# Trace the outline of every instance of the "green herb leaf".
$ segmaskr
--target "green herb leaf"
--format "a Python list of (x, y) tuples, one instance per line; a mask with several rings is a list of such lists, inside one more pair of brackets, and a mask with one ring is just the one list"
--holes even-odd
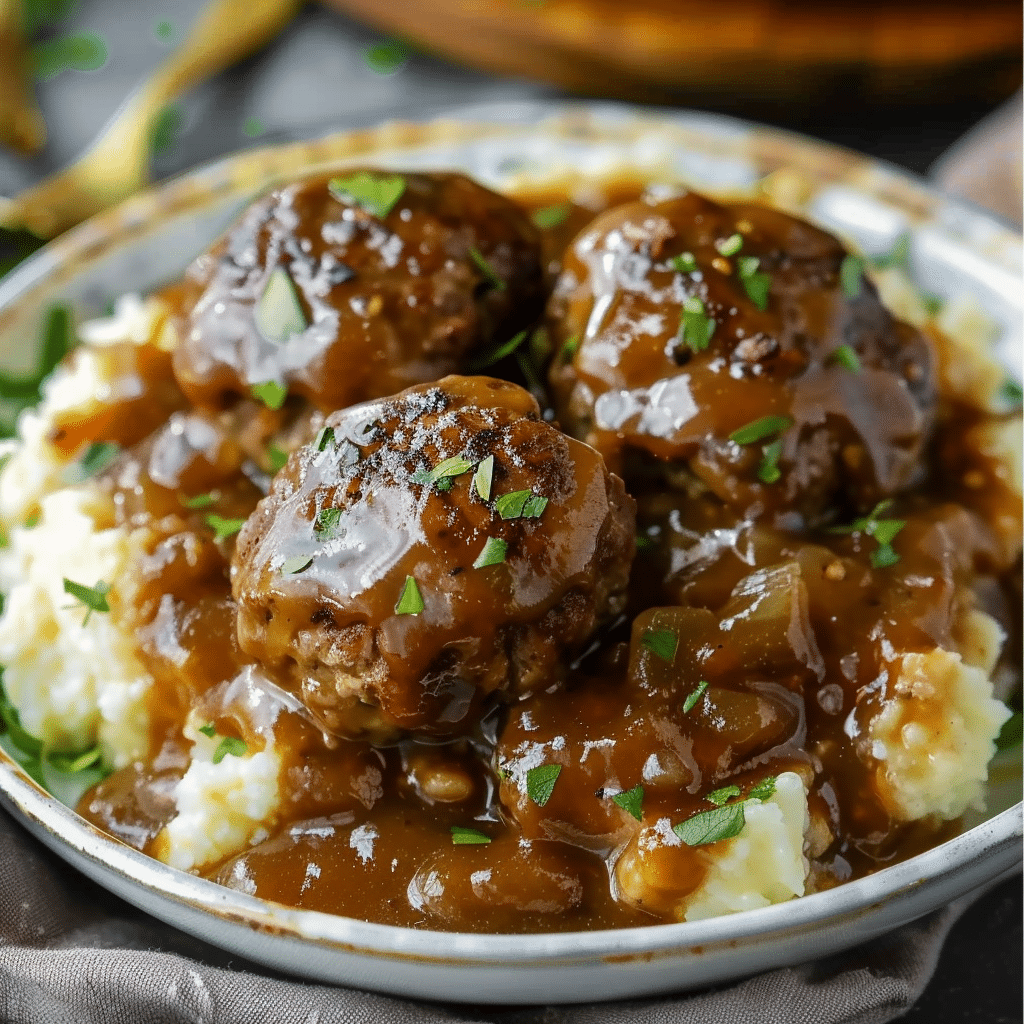
[(737, 254), (741, 249), (743, 245), (743, 238), (739, 233), (735, 233), (725, 239), (716, 241), (715, 247), (720, 254), (727, 257)]
[(473, 480), (473, 485), (479, 497), (486, 502), (490, 499), (493, 478), (494, 456), (492, 455), (481, 461), (476, 470)]
[(871, 265), (878, 269), (900, 268), (909, 271), (911, 237), (909, 232), (904, 232), (897, 237), (889, 250), (883, 254), (870, 258)]
[(494, 508), (504, 520), (511, 520), (519, 518), (537, 518), (542, 514), (548, 503), (548, 498), (535, 495), (529, 490), (520, 490), (500, 496), (495, 500)]
[(642, 785), (638, 785), (630, 790), (613, 795), (611, 799), (615, 804), (628, 813), (638, 821), (642, 821), (642, 807), (644, 792)]
[(578, 337), (574, 335), (565, 341), (562, 346), (560, 352), (560, 356), (563, 362), (569, 362), (576, 353), (579, 347), (579, 342)]
[(66, 70), (95, 71), (106, 65), (108, 53), (104, 38), (93, 32), (82, 32), (56, 37), (31, 46), (30, 55), (34, 73), (37, 80), (46, 81)]
[(41, 739), (33, 736), (24, 729), (20, 722), (20, 717), (18, 711), (8, 700), (5, 693), (0, 690), (0, 719), (6, 727), (6, 731), (12, 744), (23, 753), (30, 757), (38, 757), (44, 748)]
[(677, 651), (679, 640), (678, 635), (672, 629), (664, 629), (654, 630), (648, 629), (641, 636), (641, 645), (665, 662), (673, 663)]
[(289, 456), (288, 452), (274, 445), (270, 445), (267, 450), (268, 462), (271, 468), (272, 472), (276, 473), (287, 463)]
[(842, 290), (845, 296), (850, 299), (856, 298), (861, 293), (864, 267), (864, 259), (849, 253), (843, 260), (840, 267), (840, 282)]
[(445, 479), (450, 479), (464, 474), (473, 468), (473, 463), (461, 456), (456, 456), (444, 460), (429, 471), (419, 470), (412, 475), (412, 480), (417, 483), (428, 485), (434, 485)]
[(492, 840), (492, 838), (477, 830), (460, 826), (451, 826), (452, 845), (478, 845), (489, 844)]
[(527, 792), (528, 797), (539, 807), (545, 806), (552, 794), (556, 782), (562, 770), (562, 766), (557, 764), (546, 764), (529, 769), (526, 774)]
[(99, 580), (92, 588), (63, 577), (63, 591), (79, 602), (87, 609), (82, 625), (86, 625), (93, 611), (104, 613), (110, 611), (107, 595), (111, 585)]
[(72, 484), (78, 483), (95, 476), (111, 465), (121, 453), (121, 448), (116, 442), (104, 441), (89, 444), (82, 456), (74, 463), (68, 466), (64, 473), (64, 481)]
[(89, 749), (77, 754), (64, 752), (52, 752), (47, 755), (47, 759), (54, 768), (66, 774), (78, 774), (98, 764), (102, 759), (102, 749), (98, 744)]
[(208, 527), (214, 530), (214, 538), (215, 542), (223, 541), (239, 532), (246, 520), (242, 518), (230, 518), (222, 517), (214, 513), (205, 516), (205, 522)]
[(921, 301), (926, 314), (931, 317), (939, 316), (945, 304), (945, 298), (928, 292), (921, 292)]
[(399, 615), (406, 614), (420, 614), (424, 609), (425, 605), (417, 583), (413, 576), (407, 575), (401, 594), (395, 608), (395, 613)]
[(1011, 749), (1021, 744), (1024, 731), (1024, 723), (1021, 712), (1017, 711), (1010, 718), (1005, 721), (995, 742), (997, 750), (1006, 750)]
[(227, 755), (238, 757), (244, 756), (247, 752), (247, 745), (243, 740), (232, 737), (223, 737), (214, 752), (212, 759), (213, 764), (219, 764)]
[(779, 439), (764, 446), (762, 460), (757, 471), (758, 478), (768, 485), (776, 482), (782, 477), (778, 464), (783, 448), (783, 441)]
[(770, 798), (776, 791), (777, 776), (769, 776), (760, 781), (755, 787), (750, 790), (748, 797), (764, 801)]
[(314, 521), (314, 535), (318, 541), (324, 542), (336, 539), (339, 535), (339, 528), (343, 514), (342, 509), (334, 507), (326, 507), (319, 511)]
[(550, 229), (560, 225), (565, 222), (571, 212), (572, 207), (570, 203), (563, 203), (534, 210), (531, 218), (534, 224), (541, 229)]
[(171, 103), (164, 106), (156, 115), (150, 128), (149, 137), (150, 152), (154, 155), (158, 155), (168, 152), (173, 148), (179, 134), (184, 127), (186, 122), (185, 114), (180, 104)]
[(729, 434), (729, 440), (741, 445), (751, 444), (766, 439), (787, 429), (793, 425), (793, 420), (786, 416), (774, 415), (767, 415), (749, 423)]
[(673, 831), (688, 846), (697, 847), (714, 843), (735, 837), (741, 832), (745, 824), (744, 803), (731, 804), (698, 814), (674, 826)]
[(251, 395), (272, 410), (277, 410), (282, 407), (287, 396), (287, 387), (275, 381), (268, 381), (254, 385), (250, 389)]
[(479, 568), (504, 563), (506, 557), (507, 547), (507, 542), (499, 538), (488, 537), (482, 550), (473, 564), (473, 568)]
[(877, 569), (888, 567), (896, 564), (899, 560), (899, 556), (890, 544), (880, 544), (875, 550), (870, 553), (869, 558), (870, 564)]
[(696, 687), (685, 699), (682, 709), (684, 713), (689, 713), (703, 696), (709, 685), (706, 680), (701, 680)]
[(898, 519), (878, 519), (868, 525), (866, 532), (877, 540), (880, 545), (888, 545), (906, 525), (906, 521)]
[(692, 273), (698, 269), (698, 265), (692, 252), (687, 251), (675, 256), (671, 257), (670, 261), (675, 270), (682, 274)]
[(476, 371), (491, 365), (513, 354), (527, 338), (529, 332), (525, 330), (518, 333), (506, 342), (487, 352), (482, 354), (470, 363), (470, 369)]
[(347, 204), (353, 203), (380, 219), (384, 219), (392, 210), (404, 194), (406, 187), (406, 180), (402, 175), (372, 174), (363, 170), (346, 178), (339, 177), (331, 179), (328, 186), (330, 192), (340, 201)]
[(192, 510), (198, 510), (209, 507), (215, 504), (217, 499), (217, 492), (211, 492), (190, 497), (180, 495), (179, 500), (183, 507)]
[(860, 372), (861, 368), (861, 363), (857, 353), (849, 344), (842, 344), (835, 349), (831, 356), (831, 361), (852, 372)]
[(638, 534), (635, 538), (635, 544), (637, 552), (645, 552), (653, 549), (656, 545), (655, 539), (644, 534)]
[(492, 267), (482, 255), (477, 248), (473, 247), (469, 251), (470, 258), (475, 265), (494, 288), (499, 291), (504, 291), (507, 287), (506, 282), (500, 278)]
[(369, 47), (365, 54), (366, 63), (375, 73), (383, 75), (393, 75), (405, 65), (410, 54), (408, 46), (399, 40), (391, 39), (376, 44)]
[(708, 794), (705, 799), (716, 806), (721, 806), (737, 796), (741, 795), (741, 789), (735, 785), (730, 785), (717, 789)]
[(250, 116), (245, 118), (242, 125), (242, 131), (245, 136), (249, 138), (256, 138), (266, 133), (266, 128), (263, 122), (260, 118), (254, 116)]
[(318, 433), (314, 441), (314, 445), (317, 452), (323, 452), (329, 444), (335, 444), (335, 432), (333, 428), (324, 426)]
[(280, 568), (281, 573), (287, 575), (294, 575), (299, 574), (309, 568), (313, 561), (313, 555), (300, 554), (286, 559), (282, 564)]
[(716, 327), (716, 321), (706, 315), (703, 301), (698, 297), (689, 297), (684, 302), (677, 336), (680, 342), (686, 345), (695, 353), (703, 351), (708, 348)]
[(203, 726), (198, 727), (198, 731), (209, 738), (213, 738), (216, 734), (216, 728), (215, 724), (211, 722)]
[(748, 256), (737, 258), (737, 267), (741, 283), (748, 297), (756, 305), (759, 310), (764, 311), (767, 307), (771, 284), (771, 278), (767, 273), (759, 272), (760, 261), (758, 257)]
[(255, 311), (255, 322), (260, 331), (268, 340), (278, 343), (284, 343), (292, 337), (306, 330), (308, 325), (295, 285), (288, 271), (283, 266), (277, 266), (271, 271)]
[(1000, 394), (1004, 401), (1009, 404), (1015, 406), (1020, 406), (1024, 400), (1024, 390), (1019, 382), (1008, 377), (1003, 383)]

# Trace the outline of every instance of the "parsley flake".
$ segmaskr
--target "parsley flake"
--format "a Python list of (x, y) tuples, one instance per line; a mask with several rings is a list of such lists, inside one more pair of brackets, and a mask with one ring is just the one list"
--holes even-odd
[(735, 837), (741, 832), (745, 824), (744, 804), (741, 802), (718, 807), (712, 810), (700, 813), (674, 826), (672, 831), (687, 845), (693, 847), (707, 845)]
[(741, 789), (737, 786), (733, 784), (715, 790), (705, 796), (705, 800), (717, 806), (721, 806), (737, 796), (741, 795)]
[(314, 445), (317, 452), (324, 452), (329, 444), (335, 444), (335, 432), (333, 428), (325, 426), (318, 433), (314, 441)]
[(111, 585), (99, 580), (92, 588), (63, 577), (63, 591), (75, 599), (87, 609), (83, 624), (87, 624), (92, 612), (110, 612), (110, 607), (107, 598)]
[(523, 330), (504, 343), (487, 352), (482, 354), (475, 360), (471, 362), (470, 367), (474, 371), (482, 369), (495, 363), (513, 354), (527, 338), (529, 331)]
[(477, 268), (494, 288), (499, 291), (504, 291), (507, 287), (506, 282), (499, 277), (493, 268), (484, 257), (477, 248), (473, 247), (469, 251), (469, 255), (472, 261)]
[(706, 315), (704, 303), (699, 297), (691, 296), (684, 301), (677, 336), (678, 340), (689, 347), (693, 353), (697, 353), (707, 349), (716, 327), (716, 322), (713, 318)]
[(203, 726), (198, 727), (198, 731), (209, 738), (213, 738), (216, 734), (216, 727), (214, 723), (211, 722)]
[(768, 799), (775, 793), (777, 780), (777, 776), (769, 776), (762, 780), (753, 788), (749, 792), (748, 797), (763, 801)]
[(897, 563), (900, 557), (891, 544), (880, 544), (877, 548), (869, 554), (869, 560), (872, 567), (878, 569), (888, 567)]
[(504, 563), (507, 551), (507, 542), (499, 538), (488, 537), (483, 548), (473, 564), (473, 568), (480, 568)]
[(379, 219), (384, 219), (399, 201), (406, 189), (406, 180), (402, 175), (372, 174), (363, 170), (346, 178), (332, 178), (328, 185), (329, 190), (336, 199), (347, 204), (353, 203)]
[(526, 774), (527, 796), (539, 807), (545, 806), (550, 799), (556, 782), (562, 770), (562, 766), (557, 764), (545, 764), (529, 769)]
[(1013, 406), (1020, 406), (1024, 400), (1024, 390), (1019, 382), (1011, 378), (1007, 378), (1004, 382), (1001, 388), (1000, 395), (1005, 402)]
[(64, 474), (64, 480), (68, 483), (78, 483), (95, 476), (110, 466), (116, 459), (121, 452), (121, 446), (114, 442), (105, 441), (90, 443), (80, 458), (74, 463), (68, 466)]
[(220, 743), (215, 750), (212, 757), (212, 761), (214, 765), (220, 764), (227, 755), (241, 757), (247, 753), (247, 745), (243, 740), (232, 737), (223, 737)]
[(313, 561), (313, 555), (300, 554), (286, 559), (282, 564), (280, 568), (281, 573), (287, 575), (297, 575), (309, 568)]
[(703, 696), (709, 685), (706, 680), (701, 680), (692, 692), (686, 698), (683, 704), (682, 709), (684, 713), (688, 713), (693, 709)]
[(9, 701), (4, 691), (0, 687), (0, 720), (6, 728), (7, 734), (12, 744), (21, 752), (31, 758), (37, 758), (41, 755), (43, 748), (42, 740), (32, 735), (21, 725), (19, 712)]
[(774, 415), (767, 415), (749, 423), (729, 434), (729, 440), (741, 445), (751, 444), (766, 439), (787, 429), (793, 425), (793, 420), (786, 416)]
[(402, 41), (391, 39), (370, 46), (365, 53), (365, 59), (368, 66), (377, 74), (390, 76), (398, 72), (406, 64), (410, 52), (408, 48)]
[(179, 500), (183, 507), (192, 510), (198, 510), (210, 507), (216, 503), (217, 497), (217, 492), (209, 492), (190, 497), (184, 496), (179, 496)]
[(671, 664), (674, 660), (679, 642), (678, 635), (672, 629), (664, 629), (654, 630), (648, 629), (641, 635), (641, 645), (659, 658)]
[(862, 368), (858, 354), (849, 344), (840, 344), (833, 352), (829, 360), (852, 372), (860, 372)]
[(342, 509), (334, 507), (325, 507), (318, 512), (314, 521), (314, 536), (320, 543), (336, 539), (341, 534), (339, 529), (343, 514)]
[[(456, 456), (444, 460), (431, 470), (418, 470), (412, 476), (413, 482), (426, 485), (436, 485), (443, 481), (462, 475), (473, 468), (473, 463), (461, 456)], [(451, 483), (446, 487), (438, 489), (450, 490)]]
[(267, 340), (282, 344), (307, 329), (308, 325), (292, 278), (284, 267), (278, 265), (270, 274), (256, 308), (254, 316), (256, 326)]
[(486, 502), (490, 499), (493, 478), (494, 462), (494, 456), (490, 455), (480, 462), (474, 475), (473, 486), (480, 498)]
[(277, 410), (282, 407), (287, 396), (287, 389), (285, 385), (275, 381), (266, 381), (252, 386), (250, 390), (251, 396), (260, 401), (271, 410)]
[(849, 299), (854, 299), (860, 294), (862, 287), (862, 280), (865, 263), (863, 259), (849, 253), (843, 260), (840, 267), (840, 282), (843, 293)]
[(735, 255), (741, 250), (743, 243), (743, 238), (739, 233), (735, 233), (725, 239), (716, 241), (715, 247), (720, 254), (727, 257)]
[(575, 355), (579, 347), (579, 341), (578, 337), (574, 335), (565, 341), (562, 346), (560, 352), (560, 356), (563, 362), (569, 362)]
[(777, 482), (782, 475), (778, 463), (782, 453), (783, 441), (779, 439), (764, 446), (762, 460), (757, 471), (758, 478), (764, 483), (769, 484)]
[(214, 538), (215, 542), (223, 541), (239, 532), (245, 522), (245, 518), (230, 518), (222, 517), (216, 514), (208, 514), (205, 519), (206, 525), (214, 530)]
[(492, 838), (477, 830), (460, 826), (451, 826), (452, 845), (481, 845), (491, 843)]
[(532, 494), (531, 490), (521, 490), (502, 495), (496, 499), (494, 507), (502, 519), (509, 520), (521, 518), (539, 518), (548, 504), (548, 498)]
[(760, 262), (759, 258), (751, 256), (737, 258), (737, 267), (740, 281), (748, 297), (760, 311), (766, 310), (771, 284), (771, 277), (766, 273), (759, 271)]
[(1021, 744), (1024, 733), (1024, 723), (1021, 712), (1017, 711), (1003, 723), (999, 734), (995, 742), (997, 750), (1001, 751), (1011, 749)]
[(687, 274), (696, 271), (698, 267), (696, 260), (692, 252), (687, 251), (678, 255), (671, 257), (670, 261), (675, 270), (682, 274)]
[(64, 752), (53, 752), (48, 755), (48, 760), (57, 770), (68, 774), (78, 774), (99, 764), (102, 759), (102, 749), (98, 744), (89, 749), (77, 754)]
[(867, 516), (858, 518), (852, 524), (831, 527), (828, 532), (836, 534), (864, 533), (877, 541), (879, 547), (869, 555), (870, 564), (875, 568), (884, 568), (892, 565), (899, 561), (899, 556), (892, 547), (892, 542), (906, 524), (906, 520), (882, 517), (892, 504), (891, 498), (878, 503)]
[(284, 467), (288, 460), (289, 456), (288, 452), (274, 445), (270, 445), (267, 450), (267, 459), (273, 473), (275, 473)]
[(532, 214), (531, 219), (536, 226), (541, 229), (550, 229), (558, 226), (565, 222), (571, 212), (572, 207), (570, 203), (562, 203), (535, 210)]
[(631, 789), (614, 795), (611, 798), (614, 803), (638, 821), (642, 821), (642, 807), (644, 792), (642, 785), (637, 785)]
[(407, 575), (401, 594), (395, 608), (395, 614), (401, 615), (406, 614), (419, 614), (424, 610), (425, 605), (417, 583), (413, 576)]
[(871, 265), (880, 270), (894, 268), (909, 270), (911, 235), (907, 232), (903, 232), (897, 237), (888, 251), (870, 258)]

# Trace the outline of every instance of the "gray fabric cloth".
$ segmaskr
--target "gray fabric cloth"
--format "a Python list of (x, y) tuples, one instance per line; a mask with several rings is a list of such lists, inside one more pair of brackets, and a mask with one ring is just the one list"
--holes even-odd
[(795, 968), (774, 971), (709, 992), (605, 1004), (538, 1008), (466, 1007), (425, 1003), (289, 979), (234, 957), (152, 919), (104, 891), (68, 867), (23, 831), (6, 812), (0, 811), (0, 1020), (7, 1024), (179, 1024), (247, 1024), (258, 1020), (287, 1024), (445, 1024), (449, 1022), (492, 1022), (496, 1024), (726, 1024), (884, 1024), (908, 1010), (933, 974), (944, 937), (971, 899), (961, 900), (882, 939), (837, 956)]

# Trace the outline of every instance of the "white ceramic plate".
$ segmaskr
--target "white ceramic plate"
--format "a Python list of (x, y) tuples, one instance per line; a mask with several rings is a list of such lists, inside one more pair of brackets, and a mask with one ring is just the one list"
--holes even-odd
[[(949, 298), (962, 290), (974, 294), (1001, 326), (996, 352), (1018, 377), (1021, 360), (1021, 237), (992, 218), (942, 197), (918, 180), (870, 160), (790, 135), (720, 118), (686, 113), (652, 114), (621, 106), (526, 104), (513, 108), (466, 108), (430, 125), (403, 124), (242, 154), (188, 174), (94, 219), (45, 248), (0, 284), (0, 360), (17, 369), (30, 368), (40, 317), (48, 303), (61, 298), (91, 316), (122, 291), (146, 290), (173, 277), (218, 234), (254, 194), (299, 171), (351, 163), (462, 169), (493, 188), (514, 189), (552, 178), (600, 176), (619, 168), (641, 168), (651, 179), (681, 182), (712, 193), (743, 191), (773, 171), (785, 176), (783, 186), (802, 198), (810, 217), (858, 243), (868, 253), (886, 250), (901, 232), (910, 231), (912, 271), (925, 290)], [(1021, 853), (1020, 752), (1002, 764), (988, 814), (956, 839), (877, 874), (794, 902), (707, 921), (575, 934), (499, 936), (436, 933), (372, 924), (274, 905), (167, 867), (106, 836), (40, 789), (0, 751), (0, 801), (59, 856), (126, 900), (178, 928), (281, 971), (397, 994), (451, 1000), (527, 1003), (590, 1001), (698, 987), (827, 955), (881, 934), (1020, 868)]]

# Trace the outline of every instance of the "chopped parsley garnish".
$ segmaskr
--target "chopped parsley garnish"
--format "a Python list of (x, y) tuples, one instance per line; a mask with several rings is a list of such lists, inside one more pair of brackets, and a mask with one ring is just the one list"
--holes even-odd
[(198, 727), (198, 731), (209, 738), (213, 738), (216, 734), (216, 728), (215, 724), (211, 722), (203, 726)]
[(897, 237), (889, 250), (877, 256), (869, 258), (871, 265), (880, 270), (895, 268), (909, 269), (911, 236), (907, 231)]
[(695, 258), (692, 252), (687, 251), (675, 256), (671, 257), (670, 262), (676, 271), (683, 274), (691, 273), (697, 270), (698, 266)]
[(11, 742), (20, 751), (29, 757), (37, 758), (41, 755), (43, 748), (42, 740), (32, 735), (21, 725), (18, 711), (9, 701), (4, 691), (0, 687), (0, 720), (6, 727), (6, 731)]
[(884, 514), (892, 504), (891, 498), (878, 503), (868, 515), (857, 519), (851, 525), (831, 527), (828, 532), (837, 534), (863, 533), (877, 540), (878, 546), (869, 556), (870, 563), (875, 568), (889, 567), (899, 561), (899, 556), (892, 547), (892, 541), (906, 525), (906, 520), (891, 518), (884, 518)]
[(286, 559), (282, 564), (280, 568), (281, 573), (287, 575), (294, 575), (299, 574), (309, 568), (313, 561), (313, 555), (300, 554)]
[(190, 497), (179, 496), (179, 500), (183, 507), (192, 510), (198, 510), (210, 507), (216, 503), (217, 497), (217, 492), (210, 492)]
[(721, 806), (725, 804), (730, 800), (740, 795), (742, 791), (737, 785), (729, 785), (724, 787), (717, 789), (708, 794), (705, 799), (716, 806)]
[(288, 460), (289, 456), (288, 452), (274, 445), (270, 445), (267, 450), (267, 456), (272, 472), (277, 472), (284, 467)]
[(335, 432), (333, 428), (324, 426), (318, 433), (314, 441), (314, 446), (317, 452), (321, 452), (325, 451), (328, 445), (335, 443)]
[(857, 352), (848, 344), (841, 344), (834, 351), (831, 356), (831, 361), (852, 372), (860, 372), (862, 366)]
[(472, 261), (477, 268), (494, 288), (499, 291), (505, 291), (507, 286), (506, 282), (499, 277), (493, 268), (484, 257), (477, 248), (473, 247), (469, 251), (469, 255)]
[(672, 629), (662, 629), (654, 630), (648, 629), (641, 635), (641, 645), (665, 662), (671, 663), (675, 657), (679, 642), (678, 635)]
[(1011, 378), (1007, 378), (1004, 382), (1001, 388), (1000, 394), (1004, 401), (1013, 406), (1020, 406), (1024, 398), (1024, 390), (1019, 382)]
[(287, 396), (287, 389), (285, 385), (275, 381), (267, 381), (251, 386), (250, 391), (251, 395), (272, 410), (277, 410), (282, 407)]
[(743, 243), (743, 238), (739, 233), (735, 233), (724, 240), (719, 240), (715, 243), (715, 247), (720, 254), (727, 257), (735, 255), (741, 250)]
[(854, 299), (860, 294), (862, 287), (862, 280), (865, 263), (863, 259), (849, 253), (843, 260), (840, 267), (840, 282), (843, 293), (848, 299)]
[(771, 285), (771, 277), (766, 273), (759, 271), (760, 262), (759, 258), (751, 256), (738, 257), (737, 268), (740, 280), (748, 297), (762, 312), (766, 309)]
[(87, 624), (92, 612), (109, 612), (110, 608), (107, 597), (111, 586), (103, 581), (98, 581), (92, 588), (63, 577), (63, 591), (72, 597), (87, 609), (83, 624)]
[(245, 522), (245, 518), (232, 518), (222, 517), (214, 513), (206, 516), (205, 521), (206, 525), (214, 530), (214, 541), (220, 542), (238, 533)]
[(655, 539), (645, 534), (638, 534), (635, 538), (635, 547), (638, 552), (642, 552), (652, 550), (656, 545)]
[(567, 362), (571, 360), (576, 353), (579, 347), (579, 341), (578, 337), (574, 335), (564, 342), (560, 351), (560, 355), (563, 362)]
[(539, 807), (543, 807), (550, 799), (556, 782), (562, 770), (562, 766), (557, 764), (546, 764), (529, 769), (526, 774), (527, 796)]
[(769, 776), (762, 780), (749, 792), (748, 797), (764, 801), (770, 798), (775, 792), (776, 788), (777, 776)]
[(511, 520), (519, 518), (539, 518), (547, 506), (549, 500), (545, 497), (536, 495), (530, 490), (520, 490), (498, 497), (495, 501), (494, 508), (504, 520)]
[(878, 569), (888, 567), (897, 563), (900, 557), (891, 544), (880, 544), (877, 548), (869, 554), (869, 560), (872, 567)]
[(488, 537), (483, 548), (473, 564), (473, 568), (480, 568), (504, 563), (507, 551), (507, 542), (499, 538)]
[(534, 210), (531, 218), (534, 224), (540, 229), (549, 229), (561, 225), (568, 218), (572, 208), (570, 203), (562, 203)]
[(513, 354), (527, 338), (529, 331), (523, 330), (504, 343), (487, 352), (482, 354), (475, 360), (471, 362), (471, 369), (476, 370), (482, 369), (495, 363)]
[(937, 316), (942, 310), (945, 304), (945, 299), (940, 296), (922, 291), (921, 296), (922, 305), (926, 314), (931, 317)]
[(65, 483), (78, 483), (95, 476), (110, 466), (121, 452), (121, 446), (114, 442), (104, 441), (89, 444), (81, 457), (74, 463), (68, 466), (64, 474)]
[(1021, 712), (1017, 711), (1010, 718), (1005, 721), (995, 742), (998, 751), (1011, 749), (1021, 744), (1024, 733), (1024, 723)]
[(343, 514), (342, 509), (334, 507), (325, 507), (320, 510), (314, 520), (314, 534), (317, 540), (323, 542), (335, 539), (339, 536), (338, 530)]
[(693, 709), (703, 696), (709, 685), (706, 680), (701, 680), (692, 692), (685, 699), (682, 709), (684, 713), (688, 713)]
[(628, 813), (638, 821), (642, 820), (642, 807), (644, 792), (642, 785), (637, 785), (631, 789), (612, 796), (612, 800), (615, 804)]
[(247, 752), (247, 745), (243, 740), (232, 737), (223, 737), (214, 752), (212, 758), (213, 764), (218, 765), (227, 755), (238, 757), (244, 756)]
[(677, 336), (678, 340), (687, 346), (695, 353), (707, 350), (716, 327), (716, 320), (706, 315), (704, 304), (699, 297), (691, 296), (684, 301)]
[(283, 343), (307, 329), (308, 325), (293, 281), (287, 270), (279, 265), (271, 272), (257, 306), (254, 314), (256, 325), (265, 338), (272, 342)]
[(783, 445), (782, 439), (778, 439), (764, 446), (762, 460), (757, 471), (758, 478), (764, 483), (769, 484), (777, 482), (782, 475), (778, 463), (782, 453)]
[(371, 214), (381, 219), (385, 218), (399, 201), (406, 189), (406, 180), (402, 175), (372, 174), (363, 170), (346, 178), (337, 177), (330, 180), (328, 187), (332, 195), (343, 203), (354, 203)]
[(451, 826), (452, 845), (476, 845), (489, 844), (492, 840), (492, 838), (477, 830), (460, 826)]
[(102, 759), (102, 748), (97, 744), (91, 748), (78, 754), (63, 752), (53, 752), (48, 755), (48, 760), (57, 770), (69, 774), (77, 774), (99, 764)]
[(729, 440), (741, 445), (751, 444), (766, 439), (787, 429), (792, 426), (793, 422), (789, 417), (778, 415), (767, 415), (749, 423), (729, 434)]
[(407, 575), (401, 594), (395, 608), (395, 614), (401, 615), (406, 614), (420, 614), (424, 609), (425, 605), (417, 583), (413, 576)]
[(672, 831), (687, 845), (693, 847), (707, 845), (735, 837), (741, 832), (745, 824), (744, 803), (738, 802), (700, 813), (674, 826)]
[[(416, 483), (427, 485), (435, 485), (445, 480), (450, 480), (467, 472), (473, 468), (473, 463), (461, 456), (456, 456), (444, 460), (431, 470), (419, 470), (412, 474), (412, 480)], [(450, 484), (444, 490), (450, 489)]]
[(375, 72), (382, 75), (392, 75), (401, 69), (407, 61), (409, 56), (409, 48), (399, 40), (389, 39), (373, 45), (366, 50), (365, 57), (367, 65)]
[(473, 486), (478, 496), (486, 502), (490, 499), (493, 478), (494, 462), (494, 456), (490, 455), (480, 462), (474, 475)]

